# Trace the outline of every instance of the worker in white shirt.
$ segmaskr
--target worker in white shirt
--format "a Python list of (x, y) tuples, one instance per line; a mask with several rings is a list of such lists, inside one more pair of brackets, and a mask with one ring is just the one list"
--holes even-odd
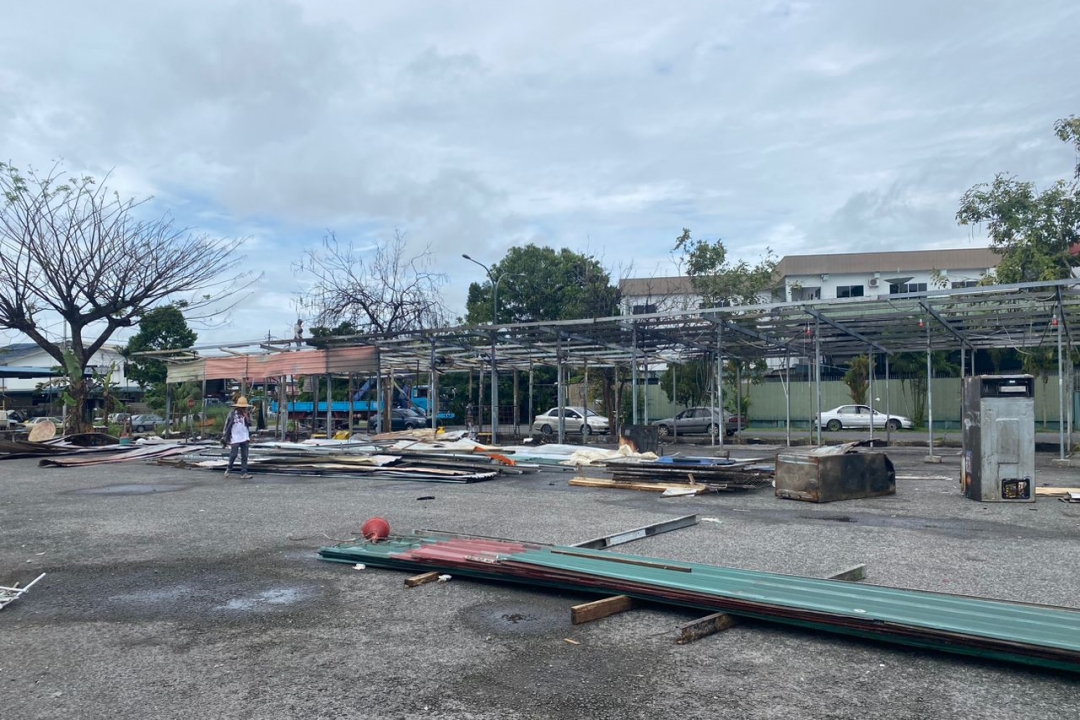
[(246, 397), (240, 396), (233, 405), (233, 409), (226, 420), (221, 441), (223, 446), (230, 446), (228, 465), (224, 474), (227, 478), (231, 473), (238, 454), (241, 462), (241, 479), (250, 479), (251, 476), (248, 471), (249, 447), (250, 443), (249, 418), (249, 404)]

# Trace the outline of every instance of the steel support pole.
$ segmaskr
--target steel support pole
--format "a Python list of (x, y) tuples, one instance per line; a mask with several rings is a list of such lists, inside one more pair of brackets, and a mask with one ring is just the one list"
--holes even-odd
[(632, 376), (631, 380), (632, 390), (632, 422), (634, 426), (638, 425), (638, 366), (636, 342), (636, 328), (632, 336)]
[(430, 341), (430, 375), (428, 387), (428, 410), (430, 414), (431, 426), (433, 432), (437, 432), (438, 425), (439, 405), (439, 397), (437, 367), (436, 347), (434, 339)]
[(514, 434), (520, 437), (520, 374), (519, 370), (515, 368), (512, 372), (513, 382), (513, 411), (514, 417), (513, 422)]
[(327, 373), (327, 389), (326, 396), (327, 400), (326, 423), (326, 429), (327, 439), (331, 439), (333, 435), (332, 394), (332, 375)]
[[(822, 409), (821, 396), (821, 356), (819, 326), (817, 319), (815, 319), (815, 330), (814, 334), (815, 342), (815, 390), (814, 394), (816, 411), (814, 417), (820, 419)], [(816, 443), (819, 447), (822, 442), (822, 432), (821, 423), (817, 422), (816, 439)]]
[[(875, 417), (874, 392), (874, 356), (872, 347), (868, 349), (868, 396), (870, 412), (869, 433), (869, 437), (872, 442), (874, 436), (874, 421)], [(888, 419), (885, 420), (887, 425)]]
[(557, 345), (557, 376), (556, 380), (557, 390), (557, 403), (559, 415), (558, 420), (558, 442), (561, 444), (565, 442), (565, 390), (563, 382), (563, 356), (560, 335)]
[(355, 418), (355, 403), (354, 399), (355, 387), (355, 373), (350, 372), (348, 376), (348, 389), (347, 393), (348, 403), (348, 429), (351, 440), (351, 435), (353, 431)]
[(381, 433), (383, 429), (383, 381), (381, 369), (381, 363), (377, 363), (376, 386), (376, 400), (375, 405), (376, 427), (376, 432)]
[(534, 371), (532, 358), (530, 358), (529, 374), (528, 381), (528, 418), (530, 425), (530, 436), (532, 433), (532, 424), (534, 420), (534, 401), (533, 397), (534, 391)]
[(932, 372), (931, 341), (930, 326), (927, 322), (927, 347), (926, 354), (927, 376), (927, 408), (928, 430), (928, 457), (933, 457), (933, 425), (932, 384), (933, 377)]
[(1062, 346), (1062, 332), (1064, 323), (1063, 318), (1057, 322), (1057, 326), (1058, 384), (1059, 416), (1058, 420), (1060, 449), (1059, 458), (1064, 461), (1066, 455), (1064, 396), (1064, 362)]
[[(710, 407), (711, 417), (715, 423), (717, 417), (716, 394), (710, 387)], [(723, 432), (724, 432), (724, 424), (722, 420), (722, 413), (719, 414), (721, 419), (717, 426), (718, 428), (717, 433), (711, 435), (710, 440), (710, 445), (715, 447), (716, 441), (716, 436)], [(710, 363), (706, 355), (704, 359), (704, 363), (708, 369)]]
[(737, 422), (737, 427), (741, 426), (745, 421), (742, 415), (743, 408), (742, 397), (741, 370), (742, 360), (736, 360), (736, 417), (740, 419)]
[[(167, 435), (170, 431), (172, 426), (171, 405), (171, 389), (170, 385), (166, 380), (165, 385), (165, 416), (166, 422), (165, 431)], [(105, 414), (105, 423), (107, 426), (108, 420), (108, 412), (109, 408), (106, 405), (103, 409)]]
[[(891, 404), (889, 382), (889, 355), (885, 353), (885, 391), (886, 415), (887, 417), (891, 416)], [(891, 443), (891, 426), (887, 421), (886, 428), (886, 440), (887, 444)]]
[(784, 360), (785, 368), (785, 440), (787, 448), (791, 446), (791, 391), (790, 356), (789, 352), (785, 347), (785, 356)]
[(496, 361), (496, 335), (493, 331), (491, 335), (491, 357), (490, 357), (491, 369), (491, 444), (497, 444), (498, 414), (498, 377)]
[(724, 407), (723, 390), (723, 363), (722, 346), (723, 326), (717, 323), (717, 393), (719, 412), (719, 418), (720, 430), (718, 433), (718, 443), (721, 450), (724, 448), (726, 437), (726, 423)]
[(673, 418), (672, 422), (673, 432), (673, 443), (677, 443), (678, 439), (677, 422), (677, 405), (676, 382), (676, 368), (674, 363), (671, 363), (672, 379), (672, 392), (673, 410), (672, 414)]

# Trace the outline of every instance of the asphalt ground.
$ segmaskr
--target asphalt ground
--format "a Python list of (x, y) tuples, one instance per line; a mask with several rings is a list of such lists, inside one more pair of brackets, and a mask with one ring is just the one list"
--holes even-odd
[[(403, 573), (323, 562), (314, 555), (319, 545), (351, 537), (365, 518), (381, 514), (399, 533), (422, 527), (567, 544), (690, 513), (714, 520), (621, 546), (621, 552), (821, 577), (865, 562), (869, 583), (1080, 607), (1080, 507), (1045, 498), (1034, 504), (979, 504), (959, 495), (955, 450), (939, 465), (923, 464), (924, 448), (889, 449), (900, 474), (896, 496), (821, 505), (776, 499), (770, 490), (669, 499), (649, 493), (568, 487), (569, 474), (551, 471), (469, 485), (268, 476), (245, 482), (213, 472), (127, 464), (74, 470), (39, 468), (30, 460), (0, 462), (0, 585), (48, 575), (21, 599), (0, 612), (0, 716), (7, 718), (575, 718), (1077, 718), (1080, 677), (752, 622), (688, 645), (675, 645), (675, 627), (701, 614), (650, 606), (581, 626), (571, 626), (569, 607), (594, 597), (457, 579), (406, 590)], [(1039, 484), (1080, 486), (1076, 469), (1051, 467), (1049, 455), (1039, 455)], [(735, 448), (733, 455), (769, 455), (769, 447)]]

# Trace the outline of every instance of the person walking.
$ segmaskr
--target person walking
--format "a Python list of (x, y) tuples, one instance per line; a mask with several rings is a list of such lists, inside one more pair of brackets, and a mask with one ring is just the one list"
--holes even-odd
[(250, 479), (251, 476), (248, 471), (249, 447), (250, 443), (249, 418), (249, 404), (246, 397), (240, 396), (233, 405), (233, 409), (226, 419), (221, 441), (222, 445), (230, 447), (228, 465), (224, 475), (229, 478), (238, 454), (240, 458), (241, 479)]

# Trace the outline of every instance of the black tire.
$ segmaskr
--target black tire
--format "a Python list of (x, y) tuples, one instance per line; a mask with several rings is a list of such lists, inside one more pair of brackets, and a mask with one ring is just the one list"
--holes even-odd
[(896, 419), (890, 419), (887, 423), (887, 427), (890, 431), (894, 432), (898, 431), (902, 429), (902, 425), (900, 421)]
[(405, 430), (412, 430), (416, 429), (417, 426), (410, 422), (405, 424)]
[(732, 437), (734, 436), (736, 431), (732, 429), (727, 429), (725, 433), (726, 438), (727, 437)]
[(833, 419), (828, 422), (826, 426), (827, 430), (834, 432), (838, 431), (842, 429), (842, 424), (838, 419)]
[(583, 424), (580, 430), (582, 436), (590, 436), (592, 431), (591, 428), (587, 423), (583, 423)]
[(657, 433), (659, 438), (665, 438), (671, 434), (671, 430), (668, 426), (660, 424), (662, 425), (657, 426)]
[(707, 426), (706, 432), (707, 436), (712, 436), (717, 434), (717, 424), (712, 423)]
[(553, 434), (551, 426), (545, 423), (540, 430), (541, 434), (545, 436), (550, 436)]

